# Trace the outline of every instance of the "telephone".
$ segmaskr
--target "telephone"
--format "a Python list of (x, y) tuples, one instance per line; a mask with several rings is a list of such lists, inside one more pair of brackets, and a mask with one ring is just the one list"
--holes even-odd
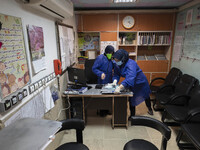
[(59, 59), (55, 59), (54, 62), (54, 71), (56, 75), (56, 76), (61, 74), (62, 72), (62, 65), (60, 60)]

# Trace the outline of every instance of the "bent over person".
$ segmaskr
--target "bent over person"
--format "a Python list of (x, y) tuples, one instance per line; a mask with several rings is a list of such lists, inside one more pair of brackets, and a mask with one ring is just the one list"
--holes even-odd
[(151, 91), (146, 77), (135, 61), (131, 59), (129, 59), (129, 55), (128, 52), (123, 49), (119, 49), (119, 50), (115, 52), (113, 56), (114, 58), (114, 70), (113, 83), (115, 83), (119, 81), (120, 77), (121, 76), (125, 78), (117, 88), (116, 87), (115, 93), (118, 93), (125, 88), (129, 88), (133, 93), (133, 97), (130, 97), (129, 100), (130, 104), (130, 108), (131, 116), (134, 116), (135, 114), (135, 107), (144, 101), (145, 101), (146, 105), (148, 109), (148, 113), (153, 116), (153, 112), (151, 107), (150, 96)]

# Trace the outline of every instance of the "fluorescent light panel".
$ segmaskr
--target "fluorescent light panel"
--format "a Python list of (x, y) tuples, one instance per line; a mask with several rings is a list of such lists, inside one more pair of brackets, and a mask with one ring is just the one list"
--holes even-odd
[(114, 3), (125, 3), (136, 2), (136, 0), (113, 0)]

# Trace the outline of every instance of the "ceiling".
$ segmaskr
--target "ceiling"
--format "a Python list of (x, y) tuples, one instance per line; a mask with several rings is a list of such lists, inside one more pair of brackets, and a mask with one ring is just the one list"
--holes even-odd
[(75, 11), (86, 10), (120, 10), (145, 9), (172, 9), (177, 8), (186, 4), (193, 1), (194, 0), (138, 0), (134, 3), (113, 3), (113, 0), (70, 0), (73, 2)]

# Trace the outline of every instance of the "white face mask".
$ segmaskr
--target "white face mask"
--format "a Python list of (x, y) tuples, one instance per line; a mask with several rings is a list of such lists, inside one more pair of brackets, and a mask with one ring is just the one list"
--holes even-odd
[(115, 63), (119, 66), (121, 66), (123, 64), (122, 61), (120, 61)]

